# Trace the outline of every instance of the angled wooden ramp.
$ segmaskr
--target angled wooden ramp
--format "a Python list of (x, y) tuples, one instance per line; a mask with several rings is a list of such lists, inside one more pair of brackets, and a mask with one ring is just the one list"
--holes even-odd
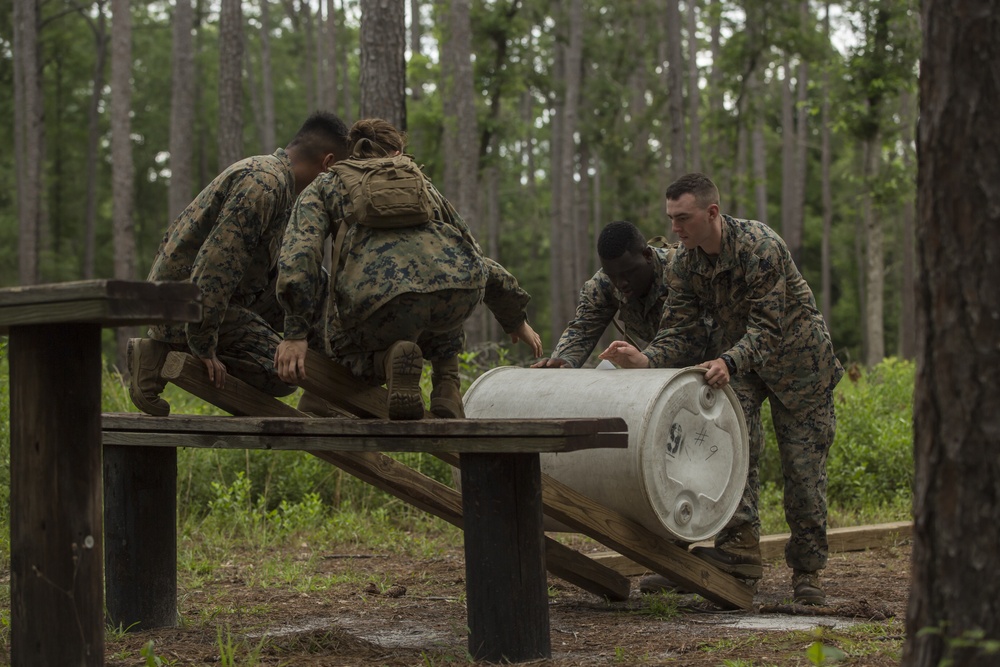
[[(309, 451), (314, 455), (422, 510), (426, 511), (459, 527), (463, 527), (461, 493), (381, 453)], [(161, 376), (192, 394), (236, 416), (308, 416), (303, 413), (233, 377), (227, 377), (225, 390), (216, 389), (209, 381), (203, 365), (191, 355), (179, 351), (168, 354)], [(349, 372), (319, 355), (310, 354), (311, 363), (307, 363), (307, 372), (312, 378), (302, 386), (358, 416), (378, 417), (385, 412), (385, 390), (373, 388), (358, 382)], [(621, 574), (550, 538), (545, 538), (545, 567), (552, 573), (589, 592), (614, 600), (628, 599), (630, 581)], [(325, 367), (333, 367), (333, 376), (350, 385), (348, 392), (364, 407), (357, 407), (347, 402), (334, 400), (337, 395), (330, 392), (327, 383), (319, 382), (322, 392), (311, 388), (313, 378)], [(322, 362), (317, 369), (316, 356)]]
[[(597, 503), (549, 476), (542, 475), (544, 513), (652, 570), (681, 583), (724, 608), (751, 608), (754, 593), (739, 580), (698, 558), (683, 548), (649, 530), (631, 519)], [(349, 371), (316, 351), (309, 350), (306, 359), (307, 379), (300, 382), (302, 388), (360, 416), (386, 418), (385, 389), (364, 384), (353, 377)], [(447, 457), (450, 463), (457, 466), (457, 457)]]

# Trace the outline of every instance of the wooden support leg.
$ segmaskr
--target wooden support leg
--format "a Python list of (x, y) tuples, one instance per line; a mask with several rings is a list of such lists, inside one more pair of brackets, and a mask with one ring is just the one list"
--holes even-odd
[(101, 384), (100, 325), (65, 324), (11, 327), (9, 341), (10, 376), (11, 474), (11, 665), (19, 666), (103, 665), (104, 640), (101, 487), (101, 435), (100, 418)]
[(468, 618), (470, 631), (468, 645), (470, 654), (476, 659), (492, 662), (518, 662), (551, 657), (550, 632), (543, 547), (540, 458), (537, 454), (461, 454)]
[(177, 556), (176, 505), (177, 453), (175, 448), (145, 448), (109, 445), (104, 448), (104, 497), (106, 591), (108, 619), (113, 626), (136, 631), (177, 625)]

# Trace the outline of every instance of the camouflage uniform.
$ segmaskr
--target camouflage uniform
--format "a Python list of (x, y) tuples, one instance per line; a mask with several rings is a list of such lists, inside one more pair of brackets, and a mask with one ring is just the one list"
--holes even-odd
[(456, 356), (464, 347), (463, 323), (481, 302), (485, 302), (507, 333), (516, 330), (526, 319), (525, 309), (530, 297), (504, 268), (484, 256), (464, 221), (436, 189), (429, 185), (435, 211), (434, 219), (421, 226), (385, 230), (352, 223), (347, 230), (336, 267), (335, 292), (327, 304), (328, 288), (321, 267), (325, 237), (335, 234), (347, 219), (345, 198), (339, 176), (333, 170), (320, 175), (297, 199), (280, 254), (277, 296), (285, 312), (285, 338), (292, 339), (316, 338), (325, 316), (332, 357), (371, 383), (381, 380), (374, 368), (374, 353), (401, 339), (418, 343), (425, 358), (433, 362)]
[[(670, 290), (670, 283), (673, 278), (670, 265), (677, 248), (677, 244), (667, 247), (652, 247), (653, 280), (646, 296), (629, 298), (622, 294), (603, 270), (599, 270), (581, 289), (576, 315), (562, 334), (551, 356), (565, 360), (572, 367), (580, 367), (591, 355), (601, 336), (618, 314), (617, 322), (623, 333), (642, 348), (655, 337), (661, 322), (663, 308)], [(675, 360), (672, 366), (682, 366), (697, 362), (704, 358), (703, 352), (694, 357)]]
[(232, 165), (213, 180), (167, 229), (151, 268), (148, 280), (190, 280), (200, 287), (202, 296), (203, 316), (201, 322), (184, 325), (159, 325), (149, 328), (149, 336), (206, 359), (216, 355), (225, 364), (229, 373), (273, 395), (286, 395), (295, 390), (278, 379), (273, 363), (275, 349), (280, 340), (281, 313), (274, 296), (277, 258), (282, 237), (295, 199), (292, 166), (284, 149), (277, 149), (274, 154), (247, 158)]
[(770, 402), (784, 476), (784, 509), (792, 536), (786, 547), (786, 563), (795, 570), (812, 571), (823, 569), (827, 560), (826, 458), (835, 434), (833, 390), (844, 371), (834, 353), (830, 335), (810, 289), (793, 262), (783, 239), (761, 222), (722, 217), (721, 253), (714, 261), (699, 248), (678, 251), (673, 266), (678, 279), (677, 288), (668, 299), (661, 330), (646, 351), (651, 367), (664, 366), (669, 360), (689, 353), (698, 345), (701, 312), (714, 319), (717, 356), (728, 353), (738, 369), (731, 383), (741, 402), (750, 430), (750, 473), (743, 500), (731, 523), (715, 541), (723, 544), (728, 534), (749, 528), (759, 537), (757, 505), (759, 489), (759, 458), (763, 445), (759, 408), (766, 397)]

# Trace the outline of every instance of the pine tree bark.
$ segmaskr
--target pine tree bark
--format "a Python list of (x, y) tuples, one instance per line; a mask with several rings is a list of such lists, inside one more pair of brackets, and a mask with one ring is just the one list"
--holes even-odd
[(243, 75), (243, 18), (240, 0), (221, 0), (219, 35), (219, 70), (218, 141), (218, 170), (220, 171), (244, 157), (243, 144)]
[(781, 162), (782, 166), (781, 183), (781, 225), (780, 232), (794, 258), (800, 247), (800, 243), (795, 234), (796, 230), (792, 220), (794, 213), (794, 199), (796, 174), (795, 153), (794, 100), (793, 96), (790, 57), (786, 52), (782, 64), (781, 97), (781, 131), (782, 135)]
[(912, 575), (902, 664), (908, 667), (983, 667), (996, 664), (995, 642), (1000, 635), (1000, 577), (995, 576), (998, 539), (996, 518), (1000, 513), (1000, 468), (996, 451), (1000, 441), (1000, 394), (995, 387), (1000, 368), (1000, 289), (1000, 237), (994, 232), (1000, 225), (1000, 139), (996, 132), (995, 111), (1000, 105), (1000, 16), (988, 0), (922, 0), (922, 21), (925, 31), (920, 69), (920, 121), (918, 131), (917, 268), (917, 372), (914, 405), (915, 476)]
[(195, 78), (194, 46), (192, 34), (194, 23), (193, 7), (190, 0), (177, 0), (174, 12), (173, 29), (172, 82), (169, 148), (171, 175), (168, 192), (168, 222), (174, 220), (189, 203), (193, 195), (193, 173), (194, 139), (192, 131), (195, 125)]
[(361, 0), (360, 55), (360, 118), (378, 117), (385, 119), (399, 129), (406, 130), (405, 67), (405, 9), (404, 0)]
[[(116, 279), (135, 280), (135, 233), (133, 220), (134, 204), (134, 169), (131, 142), (131, 120), (132, 20), (129, 0), (112, 0), (111, 71), (111, 145), (112, 167), (112, 244), (114, 253), (113, 272)], [(117, 354), (117, 366), (124, 371), (127, 367), (125, 361), (125, 346), (132, 330), (128, 328), (120, 328), (116, 330)]]

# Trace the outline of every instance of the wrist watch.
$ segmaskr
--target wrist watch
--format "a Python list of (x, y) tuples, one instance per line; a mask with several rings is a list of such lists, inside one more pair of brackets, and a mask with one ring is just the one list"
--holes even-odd
[(736, 366), (731, 356), (727, 354), (723, 354), (720, 358), (724, 361), (730, 376), (731, 377), (735, 376), (737, 372)]

